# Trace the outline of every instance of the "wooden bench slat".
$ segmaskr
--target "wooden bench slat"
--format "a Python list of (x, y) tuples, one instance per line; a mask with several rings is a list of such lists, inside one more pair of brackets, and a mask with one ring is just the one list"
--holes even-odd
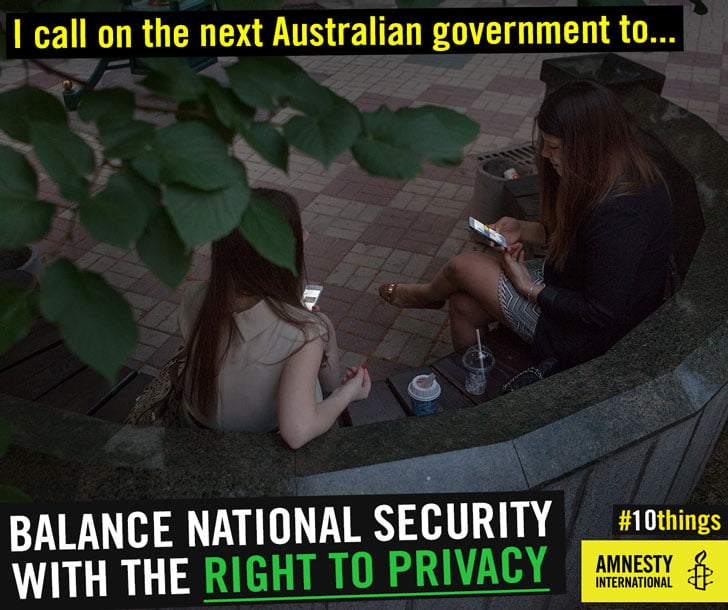
[(149, 375), (139, 373), (135, 376), (114, 395), (96, 410), (86, 413), (102, 419), (123, 423), (127, 415), (134, 404), (136, 399), (154, 378)]
[(86, 365), (70, 352), (63, 343), (45, 350), (30, 357), (0, 373), (0, 392), (29, 400), (36, 400), (74, 375), (84, 369)]
[(41, 403), (79, 413), (86, 413), (113, 393), (119, 385), (127, 382), (131, 377), (136, 376), (136, 371), (124, 366), (117, 377), (116, 384), (112, 387), (102, 375), (90, 368), (86, 368), (69, 378), (61, 384), (39, 398)]
[[(406, 413), (413, 415), (410, 406), (410, 400), (407, 388), (413, 377), (423, 374), (429, 374), (436, 371), (429, 367), (419, 367), (387, 378), (387, 382), (398, 400), (403, 407)], [(442, 392), (438, 400), (437, 412), (474, 406), (473, 401), (469, 400), (442, 376), (438, 374), (438, 383), (440, 384)]]
[(60, 333), (56, 325), (47, 322), (41, 318), (39, 318), (27, 336), (16, 344), (0, 357), (0, 372), (1, 372), (17, 364), (23, 360), (53, 346), (61, 343), (61, 338)]
[(405, 418), (407, 415), (401, 405), (384, 380), (373, 382), (369, 397), (364, 400), (353, 403), (348, 407), (350, 425), (361, 425), (378, 422)]

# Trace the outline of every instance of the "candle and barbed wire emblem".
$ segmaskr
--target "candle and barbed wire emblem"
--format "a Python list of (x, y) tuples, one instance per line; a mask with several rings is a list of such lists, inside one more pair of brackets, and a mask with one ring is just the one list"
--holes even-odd
[(713, 570), (709, 568), (703, 563), (708, 553), (704, 550), (695, 556), (695, 566), (687, 571), (693, 575), (688, 578), (688, 582), (696, 589), (705, 591), (708, 585), (714, 582), (706, 580), (713, 574)]

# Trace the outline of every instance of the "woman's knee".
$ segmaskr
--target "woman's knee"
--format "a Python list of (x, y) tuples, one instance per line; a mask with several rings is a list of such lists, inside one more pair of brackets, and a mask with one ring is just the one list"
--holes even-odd
[(445, 266), (445, 271), (446, 275), (451, 282), (462, 287), (473, 275), (488, 273), (497, 276), (500, 272), (500, 265), (496, 258), (485, 253), (479, 252), (464, 252), (454, 257), (448, 261)]

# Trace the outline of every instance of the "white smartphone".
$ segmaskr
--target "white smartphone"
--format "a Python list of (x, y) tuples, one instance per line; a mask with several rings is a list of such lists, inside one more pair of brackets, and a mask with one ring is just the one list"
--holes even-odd
[(302, 299), (302, 302), (307, 309), (312, 310), (313, 306), (317, 303), (321, 293), (323, 289), (323, 285), (316, 285), (310, 284), (305, 287)]
[(472, 217), (469, 217), (469, 227), (486, 238), (492, 241), (499, 246), (507, 249), (507, 242), (504, 236)]

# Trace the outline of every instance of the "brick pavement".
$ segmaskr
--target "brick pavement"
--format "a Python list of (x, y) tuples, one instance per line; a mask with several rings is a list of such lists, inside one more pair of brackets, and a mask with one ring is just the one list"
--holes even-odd
[[(464, 223), (473, 191), (474, 156), (498, 148), (516, 146), (531, 140), (533, 118), (545, 90), (538, 77), (542, 60), (560, 55), (535, 54), (305, 57), (295, 59), (317, 79), (367, 112), (384, 104), (394, 109), (404, 105), (441, 104), (465, 113), (482, 125), (479, 137), (466, 149), (467, 158), (460, 167), (448, 169), (425, 165), (422, 175), (411, 182), (371, 177), (361, 171), (347, 152), (326, 168), (294, 151), (287, 174), (268, 165), (242, 142), (235, 144), (235, 153), (246, 163), (251, 184), (287, 189), (298, 198), (311, 239), (306, 245), (308, 279), (325, 285), (320, 307), (334, 319), (345, 365), (367, 361), (375, 377), (428, 362), (451, 351), (446, 311), (400, 311), (385, 304), (375, 295), (378, 284), (390, 281), (419, 281), (431, 278), (442, 263), (459, 252), (476, 248)], [(59, 211), (49, 236), (37, 245), (46, 262), (59, 254), (71, 257), (82, 267), (98, 271), (128, 299), (139, 326), (139, 343), (128, 364), (152, 374), (178, 349), (175, 312), (186, 283), (206, 278), (209, 248), (199, 247), (187, 278), (175, 292), (168, 289), (147, 270), (134, 253), (96, 242), (84, 233), (68, 203), (62, 200), (49, 179), (40, 177), (40, 197), (57, 202)], [(699, 17), (690, 12), (687, 0), (660, 0), (654, 4), (685, 4), (686, 50), (681, 53), (634, 53), (625, 55), (667, 75), (663, 95), (701, 117), (728, 138), (728, 6), (723, 2), (709, 2), (709, 16)], [(61, 96), (60, 79), (20, 61), (4, 62), (0, 75), (0, 89), (28, 82)], [(55, 68), (86, 77), (94, 65), (93, 60), (52, 61)], [(121, 69), (104, 75), (99, 87), (133, 84), (138, 79)], [(509, 1), (509, 6), (574, 6), (569, 0)], [(501, 6), (500, 0), (477, 2), (451, 2), (450, 6)], [(234, 60), (224, 58), (204, 74), (220, 77), (224, 65)], [(89, 129), (72, 112), (71, 119), (97, 148)], [(144, 117), (164, 122), (163, 116)], [(100, 173), (99, 188), (106, 174)]]

